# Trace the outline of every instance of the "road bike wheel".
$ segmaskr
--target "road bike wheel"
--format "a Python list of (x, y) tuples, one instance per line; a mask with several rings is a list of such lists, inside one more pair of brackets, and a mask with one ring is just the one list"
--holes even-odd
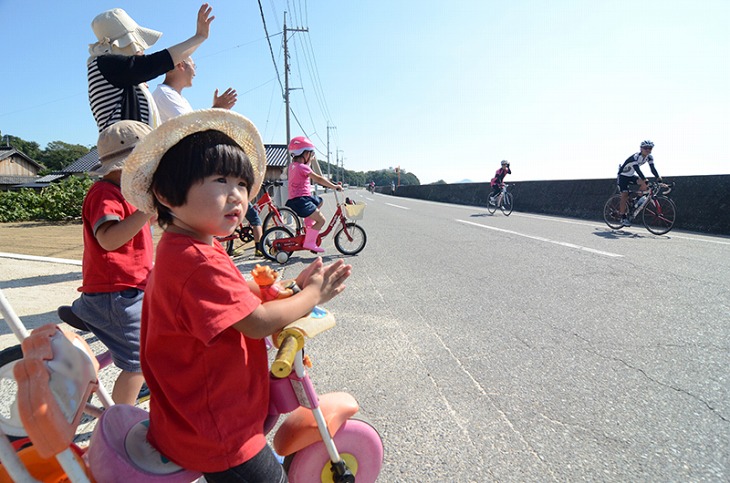
[(505, 193), (503, 197), (502, 202), (500, 207), (504, 215), (508, 216), (512, 213), (513, 209), (513, 198), (511, 193)]
[(664, 196), (658, 196), (652, 199), (649, 199), (643, 209), (643, 222), (647, 230), (652, 233), (657, 235), (661, 235), (670, 231), (675, 223), (676, 215), (676, 207), (674, 203), (671, 199)]
[[(360, 252), (364, 248), (367, 241), (367, 237), (363, 228), (353, 222), (349, 222), (335, 234), (334, 240), (335, 246), (340, 253), (347, 255), (354, 255)], [(348, 239), (348, 234), (351, 239)]]
[(621, 198), (620, 194), (615, 194), (609, 198), (604, 207), (604, 222), (612, 229), (620, 229), (624, 226), (621, 219), (620, 208)]
[[(383, 445), (382, 440), (376, 429), (364, 421), (353, 419), (349, 419), (343, 424), (334, 436), (335, 444), (340, 455), (356, 478), (357, 483), (370, 483), (375, 482), (382, 468), (383, 456)], [(284, 464), (290, 483), (309, 483), (314, 482), (331, 483), (335, 482), (331, 471), (331, 462), (324, 443), (320, 441), (286, 457)]]
[[(295, 237), (293, 232), (287, 227), (276, 227), (276, 226), (264, 232), (261, 241), (261, 248), (265, 257), (273, 261), (277, 261), (276, 254), (277, 256), (277, 251), (273, 246), (273, 241), (279, 239)], [(290, 254), (292, 252), (286, 252)]]
[(490, 214), (494, 214), (496, 211), (497, 207), (496, 202), (492, 203), (494, 202), (489, 201), (489, 197), (487, 200), (487, 209)]
[(301, 221), (294, 211), (286, 207), (280, 207), (282, 208), (277, 208), (280, 216), (278, 218), (275, 212), (270, 210), (263, 222), (263, 230), (265, 231), (276, 226), (284, 226), (291, 230), (294, 234), (301, 230)]

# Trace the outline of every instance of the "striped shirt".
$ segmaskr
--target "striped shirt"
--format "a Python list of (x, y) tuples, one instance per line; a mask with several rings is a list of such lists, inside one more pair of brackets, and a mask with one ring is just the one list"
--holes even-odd
[(138, 56), (104, 55), (93, 58), (89, 63), (87, 69), (89, 102), (91, 110), (100, 132), (107, 127), (121, 120), (136, 120), (152, 125), (150, 121), (150, 108), (147, 97), (140, 85), (161, 75), (174, 68), (172, 59), (167, 49), (154, 54)]

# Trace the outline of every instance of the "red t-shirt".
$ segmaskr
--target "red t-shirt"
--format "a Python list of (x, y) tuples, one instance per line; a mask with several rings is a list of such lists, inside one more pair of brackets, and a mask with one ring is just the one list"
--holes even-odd
[(269, 400), (268, 359), (264, 340), (256, 340), (247, 337), (231, 326), (253, 312), (261, 302), (250, 290), (246, 281), (218, 242), (211, 246), (184, 235), (165, 232), (158, 244), (155, 266), (150, 275), (143, 304), (141, 338), (141, 362), (145, 379), (151, 391), (148, 441), (164, 455), (185, 468), (205, 472), (222, 471), (247, 461), (261, 451), (266, 443), (263, 431)]
[(82, 209), (84, 249), (82, 265), (83, 284), (78, 290), (85, 293), (114, 292), (130, 288), (145, 289), (147, 278), (153, 262), (153, 244), (149, 224), (145, 225), (132, 239), (114, 251), (107, 251), (100, 246), (95, 236), (96, 230), (104, 223), (110, 221), (121, 221), (138, 210), (125, 200), (119, 186), (114, 183), (101, 180), (92, 185), (84, 200)]

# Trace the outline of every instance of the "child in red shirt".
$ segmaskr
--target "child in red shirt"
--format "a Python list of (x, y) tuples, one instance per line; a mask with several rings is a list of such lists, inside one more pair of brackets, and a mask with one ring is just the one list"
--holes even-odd
[(287, 482), (285, 473), (268, 446), (263, 432), (269, 399), (268, 360), (264, 338), (311, 311), (315, 305), (322, 304), (341, 292), (352, 268), (340, 261), (325, 267), (319, 258), (300, 274), (296, 282), (303, 290), (294, 296), (261, 304), (256, 283), (246, 281), (215, 237), (228, 235), (237, 227), (260, 186), (265, 169), (265, 151), (256, 128), (243, 116), (226, 110), (214, 109), (191, 112), (168, 121), (151, 133), (145, 143), (141, 143), (125, 165), (122, 190), (139, 206), (156, 209), (160, 225), (166, 230), (158, 245), (155, 266), (149, 278), (142, 318), (142, 369), (151, 392), (149, 442), (179, 466), (203, 472), (207, 481)]
[(144, 382), (139, 357), (139, 348), (142, 302), (147, 279), (153, 260), (153, 246), (149, 221), (152, 215), (138, 210), (123, 197), (120, 187), (121, 170), (126, 158), (140, 139), (144, 138), (152, 130), (148, 125), (135, 121), (120, 121), (100, 132), (97, 147), (100, 163), (93, 172), (104, 177), (92, 185), (84, 200), (82, 211), (84, 248), (82, 266), (83, 281), (79, 291), (83, 293), (72, 305), (59, 308), (59, 312), (70, 312), (84, 323), (112, 353), (114, 363), (121, 371), (113, 387), (112, 398), (115, 403), (134, 404)]

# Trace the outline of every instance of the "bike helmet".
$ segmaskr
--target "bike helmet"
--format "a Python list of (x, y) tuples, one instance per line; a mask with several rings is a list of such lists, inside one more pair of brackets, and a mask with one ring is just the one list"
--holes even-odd
[(508, 166), (509, 164), (510, 163), (506, 160), (502, 160), (501, 162), (501, 166)]
[(299, 136), (291, 139), (289, 144), (288, 149), (292, 157), (299, 156), (304, 152), (307, 151), (314, 151), (315, 147), (311, 141), (307, 137), (303, 136)]
[(652, 148), (654, 147), (654, 143), (652, 141), (648, 140), (643, 140), (640, 146), (642, 148), (643, 148), (647, 147)]

